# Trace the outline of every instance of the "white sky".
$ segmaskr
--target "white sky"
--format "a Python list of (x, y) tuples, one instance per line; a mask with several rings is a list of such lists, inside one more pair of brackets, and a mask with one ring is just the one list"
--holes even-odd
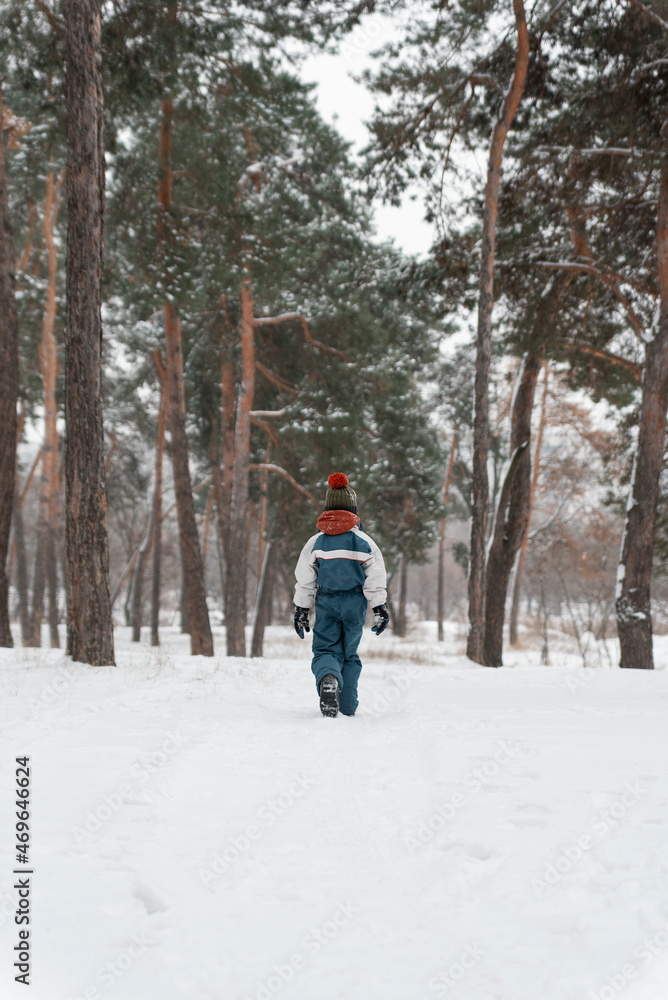
[[(351, 74), (357, 75), (371, 63), (370, 52), (388, 38), (392, 28), (385, 18), (374, 17), (365, 19), (364, 27), (359, 29), (343, 44), (337, 55), (317, 55), (309, 57), (302, 66), (301, 75), (304, 80), (317, 83), (316, 97), (319, 110), (325, 120), (334, 125), (343, 137), (354, 144), (354, 151), (359, 152), (368, 142), (368, 134), (365, 124), (371, 117), (374, 109), (374, 97), (362, 84), (356, 83)], [(429, 251), (433, 237), (433, 227), (425, 222), (422, 199), (418, 193), (416, 201), (406, 197), (401, 207), (397, 208), (377, 202), (374, 211), (378, 234), (382, 239), (393, 238), (398, 246), (409, 254), (424, 255)]]

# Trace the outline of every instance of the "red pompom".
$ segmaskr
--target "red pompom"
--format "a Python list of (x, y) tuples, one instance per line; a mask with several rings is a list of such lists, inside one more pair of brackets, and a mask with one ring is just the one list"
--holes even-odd
[(328, 479), (328, 486), (332, 489), (341, 489), (349, 484), (348, 478), (344, 473), (338, 472), (330, 475)]

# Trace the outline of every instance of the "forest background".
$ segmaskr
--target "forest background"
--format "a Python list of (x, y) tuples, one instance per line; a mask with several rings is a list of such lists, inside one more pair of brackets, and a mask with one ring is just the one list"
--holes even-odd
[[(120, 0), (100, 6), (106, 190), (104, 229), (102, 392), (109, 604), (114, 620), (159, 643), (159, 626), (179, 618), (196, 654), (212, 652), (210, 622), (225, 623), (228, 655), (261, 655), (265, 625), (290, 619), (295, 559), (322, 506), (327, 473), (343, 469), (358, 492), (363, 523), (387, 555), (393, 628), (402, 636), (414, 619), (469, 619), (469, 657), (500, 666), (504, 641), (535, 644), (548, 663), (550, 625), (567, 630), (585, 657), (590, 641), (620, 634), (622, 666), (652, 667), (652, 629), (665, 629), (667, 530), (664, 447), (668, 372), (668, 169), (667, 165), (668, 9), (634, 0), (546, 3), (392, 2), (150, 4)], [(19, 342), (17, 459), (3, 563), (7, 570), (6, 606), (23, 645), (56, 644), (72, 595), (67, 586), (65, 395), (68, 98), (65, 74), (69, 5), (9, 1), (0, 12), (4, 157)], [(307, 71), (326, 52), (335, 52), (373, 101), (364, 148), (352, 148), (321, 112)], [(373, 215), (385, 204), (424, 218), (429, 245), (419, 256), (377, 236)]]

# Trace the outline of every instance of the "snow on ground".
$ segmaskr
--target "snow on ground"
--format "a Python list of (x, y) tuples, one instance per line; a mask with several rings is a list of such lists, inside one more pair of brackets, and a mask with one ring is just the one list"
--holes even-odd
[[(406, 640), (365, 635), (360, 710), (355, 718), (324, 719), (319, 714), (306, 645), (284, 628), (269, 629), (264, 660), (190, 658), (186, 638), (167, 630), (160, 650), (130, 644), (128, 630), (117, 631), (117, 668), (93, 668), (71, 663), (56, 650), (1, 651), (2, 682), (0, 800), (0, 997), (25, 996), (12, 968), (18, 929), (14, 923), (14, 757), (30, 755), (32, 771), (32, 1000), (273, 1000), (417, 1000), (442, 996), (468, 1000), (664, 1000), (668, 995), (668, 670), (651, 673), (580, 667), (577, 657), (552, 653), (559, 666), (538, 666), (536, 652), (513, 653), (501, 671), (476, 667), (462, 656), (462, 626), (451, 626), (446, 643), (438, 645), (430, 622)], [(668, 663), (668, 640), (658, 639), (658, 666)]]

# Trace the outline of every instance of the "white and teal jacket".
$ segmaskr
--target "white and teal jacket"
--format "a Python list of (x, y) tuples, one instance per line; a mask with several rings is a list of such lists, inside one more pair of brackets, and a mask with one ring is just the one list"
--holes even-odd
[(346, 511), (325, 511), (318, 520), (318, 527), (322, 529), (308, 540), (302, 550), (295, 571), (296, 582), (294, 602), (298, 607), (309, 608), (313, 606), (317, 588), (335, 591), (351, 590), (361, 585), (365, 597), (373, 608), (386, 602), (387, 594), (387, 576), (382, 554), (377, 544), (360, 528), (358, 516)]

